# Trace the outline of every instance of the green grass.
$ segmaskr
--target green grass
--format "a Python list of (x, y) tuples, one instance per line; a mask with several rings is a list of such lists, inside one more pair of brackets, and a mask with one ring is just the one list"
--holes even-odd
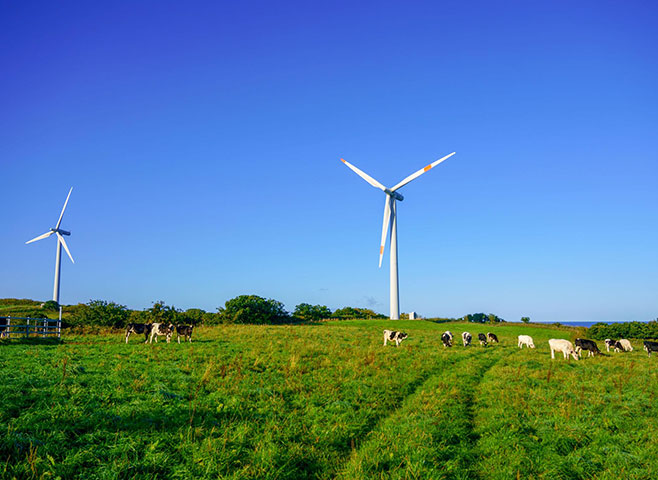
[[(351, 321), (295, 326), (225, 326), (197, 329), (193, 344), (144, 344), (135, 336), (126, 346), (121, 333), (65, 337), (62, 345), (0, 341), (0, 478), (60, 478), (111, 479), (138, 478), (325, 479), (415, 478), (658, 479), (658, 405), (658, 358), (648, 358), (637, 341), (634, 352), (573, 361), (550, 360), (548, 338), (575, 338), (577, 331), (518, 325), (437, 324), (421, 321), (398, 321), (392, 325), (411, 334), (399, 348), (382, 346), (382, 330), (391, 326), (391, 321)], [(448, 328), (458, 339), (462, 331), (497, 333), (501, 345), (442, 348), (439, 334)], [(533, 335), (537, 350), (517, 350), (517, 334)]]

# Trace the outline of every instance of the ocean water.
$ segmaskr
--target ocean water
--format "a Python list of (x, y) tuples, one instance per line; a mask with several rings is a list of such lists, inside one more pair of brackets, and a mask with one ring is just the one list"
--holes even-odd
[[(588, 327), (588, 328), (597, 323), (604, 323), (608, 324), (617, 323), (625, 323), (622, 321), (569, 321), (569, 322), (566, 321), (562, 322), (541, 322), (539, 323), (551, 324), (555, 323), (559, 323), (566, 326), (577, 326)], [(647, 322), (641, 321), (639, 321), (645, 323)]]

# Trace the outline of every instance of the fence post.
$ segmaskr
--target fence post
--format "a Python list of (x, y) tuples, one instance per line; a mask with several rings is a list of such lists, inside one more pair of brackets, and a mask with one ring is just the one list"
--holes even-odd
[(26, 338), (29, 338), (29, 318), (27, 318), (26, 321), (26, 325), (25, 334)]
[(57, 335), (61, 340), (61, 329), (62, 311), (62, 307), (60, 304), (59, 309), (59, 317), (57, 323)]
[(7, 316), (7, 326), (5, 331), (8, 339), (11, 338), (10, 331), (11, 321), (11, 317), (9, 316)]

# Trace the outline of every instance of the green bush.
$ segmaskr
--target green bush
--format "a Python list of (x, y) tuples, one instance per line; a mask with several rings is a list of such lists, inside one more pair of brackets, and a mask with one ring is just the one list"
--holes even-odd
[(285, 311), (283, 303), (272, 299), (266, 299), (256, 295), (242, 295), (226, 301), (224, 308), (218, 309), (225, 323), (248, 324), (279, 324), (288, 322), (290, 318), (289, 314)]
[(125, 326), (130, 315), (130, 313), (126, 306), (115, 303), (102, 300), (91, 300), (86, 304), (79, 308), (75, 314), (70, 316), (67, 323), (73, 326), (79, 326), (83, 325), (94, 326), (104, 326), (117, 328), (121, 328)]

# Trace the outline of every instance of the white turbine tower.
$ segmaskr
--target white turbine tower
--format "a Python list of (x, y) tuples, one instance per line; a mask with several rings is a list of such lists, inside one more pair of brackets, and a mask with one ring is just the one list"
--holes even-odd
[(396, 200), (402, 201), (405, 198), (396, 191), (402, 187), (445, 160), (457, 152), (452, 152), (419, 170), (406, 178), (390, 189), (386, 187), (353, 165), (343, 159), (340, 159), (352, 170), (371, 185), (383, 191), (386, 194), (382, 232), (379, 255), (379, 267), (381, 267), (384, 248), (386, 243), (387, 233), (390, 231), (390, 319), (396, 320), (399, 319), (399, 293), (397, 243), (397, 218)]
[(63, 236), (70, 236), (70, 232), (59, 228), (73, 187), (71, 187), (63, 207), (56, 226), (49, 231), (25, 243), (27, 244), (46, 238), (54, 234), (57, 236), (57, 247), (56, 256), (55, 275), (53, 295), (53, 300), (59, 304), (59, 291), (60, 277), (61, 255), (61, 247), (63, 246), (72, 262), (74, 263), (73, 259)]

